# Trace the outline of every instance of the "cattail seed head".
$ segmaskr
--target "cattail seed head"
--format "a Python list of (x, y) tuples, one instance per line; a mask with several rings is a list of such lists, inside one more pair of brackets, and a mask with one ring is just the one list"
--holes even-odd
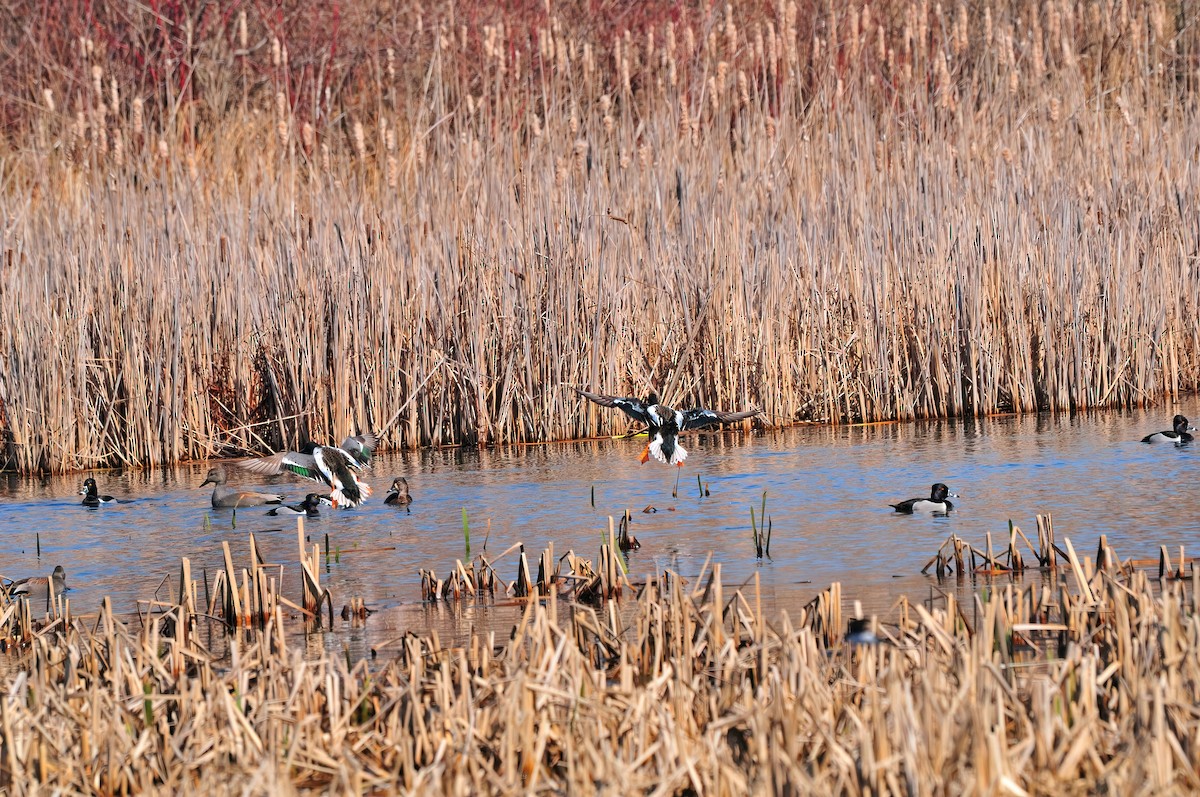
[(312, 124), (306, 121), (301, 128), (301, 142), (306, 153), (312, 153), (315, 145), (315, 130)]
[(97, 101), (103, 102), (102, 78), (103, 74), (103, 69), (98, 65), (94, 65), (91, 70), (94, 93)]
[(131, 128), (134, 133), (141, 135), (143, 126), (144, 106), (143, 100), (139, 97), (134, 99), (132, 103), (132, 109)]
[(736, 56), (738, 44), (738, 33), (736, 25), (733, 18), (732, 5), (727, 3), (725, 9), (725, 35), (726, 57), (731, 60)]
[(239, 12), (237, 26), (239, 47), (244, 53), (248, 48), (248, 34), (247, 17), (244, 9)]
[(738, 103), (740, 108), (744, 108), (749, 105), (750, 99), (748, 85), (748, 79), (744, 71), (739, 70), (737, 75)]
[(42, 93), (45, 106), (50, 113), (53, 113), (57, 110), (53, 96), (53, 92), (50, 88), (45, 88)]
[(395, 56), (395, 49), (389, 47), (386, 51), (386, 67), (389, 80), (394, 82), (396, 77)]
[(169, 149), (168, 144), (165, 138), (160, 137), (157, 146), (157, 150), (158, 158), (162, 161), (166, 161), (169, 156)]
[(353, 126), (353, 141), (356, 154), (360, 160), (365, 159), (365, 133), (361, 121), (356, 121)]
[(281, 43), (277, 37), (272, 37), (271, 44), (271, 63), (273, 67), (279, 67), (282, 61), (281, 50)]

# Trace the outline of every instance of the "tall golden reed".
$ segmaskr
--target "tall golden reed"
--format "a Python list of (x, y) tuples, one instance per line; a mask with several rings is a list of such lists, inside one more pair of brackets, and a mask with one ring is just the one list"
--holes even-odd
[[(0, 248), (0, 418), (9, 466), (27, 470), (166, 463), (378, 428), (397, 446), (528, 441), (595, 433), (600, 422), (563, 385), (642, 393), (652, 382), (671, 400), (763, 409), (769, 421), (878, 419), (1141, 404), (1196, 388), (1200, 365), (1196, 281), (1198, 29), (1176, 3), (1144, 0), (1108, 5), (1019, 1), (947, 6), (886, 1), (866, 9), (780, 4), (765, 12), (693, 7), (637, 20), (638, 31), (613, 30), (579, 15), (465, 19), (444, 6), (403, 10), (386, 44), (327, 64), (292, 31), (248, 13), (196, 32), (187, 57), (158, 65), (185, 78), (150, 87), (122, 76), (116, 54), (88, 39), (72, 49), (61, 86), (37, 77), (0, 151), (0, 185), (6, 209)], [(348, 14), (339, 31), (375, 29), (369, 14)]]

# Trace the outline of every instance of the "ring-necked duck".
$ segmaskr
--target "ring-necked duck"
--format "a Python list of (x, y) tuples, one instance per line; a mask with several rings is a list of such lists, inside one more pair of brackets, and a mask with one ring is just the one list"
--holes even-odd
[(278, 494), (271, 494), (235, 489), (227, 486), (228, 473), (223, 465), (217, 464), (210, 469), (200, 487), (211, 483), (215, 485), (212, 495), (211, 502), (214, 508), (232, 508), (273, 504), (281, 504), (285, 497)]
[(85, 496), (81, 503), (84, 506), (95, 508), (103, 504), (114, 503), (118, 501), (111, 495), (99, 495), (97, 484), (94, 478), (89, 477), (84, 482), (79, 494)]
[(406, 478), (402, 477), (398, 477), (394, 479), (385, 500), (385, 504), (400, 506), (407, 506), (412, 503), (412, 498), (409, 492), (409, 487)]
[(580, 395), (601, 406), (620, 409), (630, 417), (647, 425), (649, 443), (639, 459), (643, 464), (652, 456), (660, 462), (681, 467), (688, 453), (677, 441), (678, 435), (682, 432), (715, 424), (739, 421), (759, 414), (758, 410), (735, 412), (724, 412), (698, 408), (675, 410), (659, 402), (657, 395), (652, 393), (643, 401), (630, 397), (618, 397), (592, 393), (573, 388)]
[(238, 462), (239, 466), (251, 472), (268, 475), (287, 472), (306, 478), (325, 483), (332, 488), (330, 499), (334, 507), (354, 507), (362, 504), (372, 491), (368, 484), (360, 480), (354, 471), (361, 470), (369, 461), (378, 441), (376, 434), (367, 433), (362, 435), (349, 437), (339, 446), (323, 446), (309, 442), (299, 452), (285, 451), (266, 457)]
[(1188, 432), (1198, 431), (1190, 426), (1187, 418), (1178, 414), (1173, 418), (1173, 430), (1159, 432), (1148, 435), (1141, 440), (1145, 443), (1168, 443), (1179, 445), (1192, 442), (1193, 436)]
[(932, 485), (930, 497), (910, 499), (899, 503), (888, 505), (894, 508), (896, 512), (907, 514), (918, 512), (949, 513), (953, 508), (953, 504), (947, 497), (960, 497), (954, 494), (950, 493), (946, 485), (940, 482)]
[(319, 507), (322, 502), (322, 496), (315, 493), (309, 493), (299, 505), (284, 505), (269, 510), (266, 514), (270, 516), (297, 515), (304, 515), (308, 517), (314, 517), (319, 515)]

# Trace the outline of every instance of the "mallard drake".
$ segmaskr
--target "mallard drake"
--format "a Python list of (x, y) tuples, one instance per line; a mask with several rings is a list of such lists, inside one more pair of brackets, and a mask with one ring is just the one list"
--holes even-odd
[(44, 576), (30, 577), (17, 580), (8, 585), (9, 594), (13, 596), (20, 596), (35, 597), (48, 595), (52, 585), (53, 594), (57, 595), (69, 589), (65, 582), (65, 570), (62, 565), (57, 565), (49, 577)]
[(314, 517), (319, 516), (319, 507), (322, 503), (323, 496), (316, 493), (309, 493), (299, 505), (287, 505), (276, 507), (265, 513), (270, 516), (285, 516), (304, 515), (308, 517)]
[(85, 506), (94, 508), (104, 504), (113, 503), (118, 501), (112, 496), (98, 494), (98, 487), (94, 478), (89, 477), (83, 483), (80, 494), (85, 496), (81, 504)]
[(402, 477), (398, 477), (393, 480), (384, 503), (397, 506), (407, 506), (412, 503), (412, 498), (409, 492), (409, 487), (406, 478)]
[(890, 504), (898, 513), (913, 514), (917, 512), (929, 512), (943, 514), (953, 511), (953, 504), (947, 497), (960, 497), (950, 492), (944, 483), (934, 483), (931, 488), (931, 493), (929, 499), (921, 498), (909, 499), (896, 504)]
[(324, 483), (333, 488), (329, 497), (334, 507), (354, 507), (363, 503), (372, 493), (370, 486), (359, 479), (355, 472), (362, 469), (370, 460), (379, 438), (373, 434), (366, 434), (348, 437), (340, 446), (324, 446), (309, 442), (299, 451), (286, 451), (262, 458), (240, 461), (239, 466), (251, 472), (264, 475), (272, 475), (286, 472)]
[(678, 435), (682, 432), (716, 424), (742, 420), (759, 414), (758, 410), (734, 412), (723, 412), (700, 408), (677, 410), (660, 403), (656, 394), (652, 393), (643, 401), (630, 397), (618, 397), (592, 393), (573, 388), (580, 395), (601, 406), (620, 409), (632, 418), (646, 424), (649, 442), (640, 459), (643, 464), (652, 456), (660, 462), (681, 467), (688, 453), (677, 441)]
[(1189, 432), (1198, 431), (1190, 425), (1188, 419), (1184, 416), (1177, 414), (1173, 419), (1173, 426), (1172, 430), (1154, 433), (1142, 438), (1143, 443), (1160, 443), (1164, 442), (1176, 445), (1182, 445), (1193, 441), (1193, 437)]
[(226, 469), (223, 465), (217, 464), (210, 469), (200, 487), (211, 483), (215, 485), (211, 500), (213, 508), (232, 508), (251, 506), (257, 506), (282, 503), (284, 496), (277, 494), (270, 494), (251, 491), (237, 490), (227, 486), (228, 474)]

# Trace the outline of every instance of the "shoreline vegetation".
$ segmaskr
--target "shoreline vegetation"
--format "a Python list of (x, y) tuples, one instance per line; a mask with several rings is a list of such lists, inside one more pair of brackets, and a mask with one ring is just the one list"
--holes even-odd
[[(484, 558), (457, 564), (449, 580), (431, 579), (446, 611), (467, 611), (499, 592), (525, 607), (510, 633), (472, 627), (465, 640), (440, 640), (436, 630), (408, 631), (363, 661), (296, 644), (283, 619), (302, 611), (320, 621), (327, 594), (298, 523), (305, 609), (278, 594), (287, 567), (259, 562), (251, 537), (250, 568), (237, 572), (225, 543), (226, 570), (218, 572), (209, 608), (185, 558), (172, 598), (125, 622), (107, 600), (93, 618), (76, 617), (60, 598), (42, 621), (31, 605), (0, 592), (0, 636), (7, 659), (19, 667), (0, 694), (0, 787), (17, 794), (59, 789), (74, 793), (392, 793), (421, 794), (607, 793), (632, 789), (651, 794), (1185, 794), (1200, 789), (1195, 762), (1200, 740), (1200, 572), (1179, 552), (1179, 568), (1163, 548), (1157, 580), (1144, 569), (1154, 561), (1123, 560), (1101, 540), (1095, 565), (1039, 521), (1041, 564), (1023, 573), (1002, 570), (1002, 557), (976, 550), (955, 536), (947, 541), (956, 578), (980, 579), (973, 606), (958, 605), (952, 590), (924, 603), (899, 599), (889, 618), (843, 618), (841, 586), (834, 583), (794, 616), (766, 617), (757, 582), (736, 591), (722, 584), (719, 563), (688, 581), (669, 571), (633, 589), (614, 562), (612, 533), (597, 566), (572, 555), (543, 554), (536, 584), (523, 551), (517, 580), (506, 584)], [(366, 622), (361, 601), (351, 600), (342, 617)]]
[(583, 405), (567, 386), (643, 395), (651, 383), (672, 403), (762, 409), (767, 422), (874, 420), (1143, 405), (1195, 390), (1200, 380), (1200, 313), (1197, 309), (1200, 29), (1188, 2), (1003, 2), (755, 3), (735, 8), (648, 2), (597, 19), (591, 5), (527, 3), (464, 10), (460, 5), (284, 4), (279, 14), (231, 5), (43, 4), (17, 0), (0, 43), (6, 78), (0, 102), (0, 442), (2, 466), (25, 472), (156, 465), (273, 449), (374, 428), (391, 447), (543, 441), (622, 430), (623, 421)]

